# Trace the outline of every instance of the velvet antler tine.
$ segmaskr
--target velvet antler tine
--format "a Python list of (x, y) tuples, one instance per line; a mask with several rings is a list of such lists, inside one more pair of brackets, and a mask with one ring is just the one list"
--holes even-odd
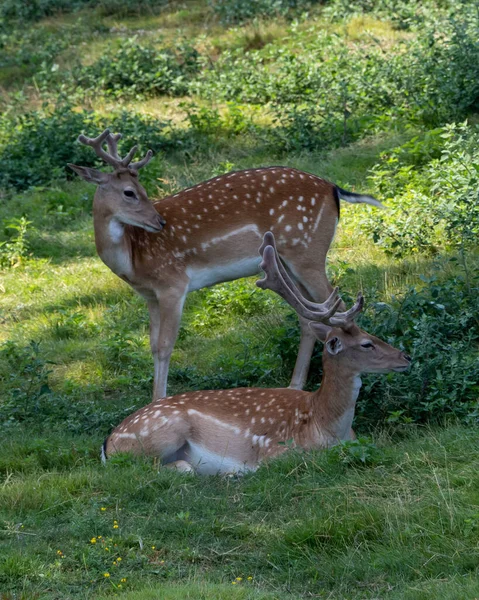
[(273, 233), (269, 231), (267, 231), (264, 235), (262, 244), (259, 249), (259, 253), (262, 257), (263, 256), (264, 248), (265, 250), (266, 246), (270, 246), (274, 248), (275, 252), (277, 252), (276, 249), (275, 239)]
[(118, 142), (122, 137), (122, 133), (117, 133), (119, 134), (110, 134), (106, 139), (106, 140), (110, 154), (117, 160), (121, 161), (121, 157), (119, 156), (117, 146), (118, 148)]
[(92, 146), (95, 150), (102, 145), (105, 140), (110, 134), (109, 129), (105, 129), (100, 135), (95, 138), (89, 138), (83, 134), (79, 134), (78, 141), (86, 145)]
[[(142, 167), (146, 165), (151, 159), (154, 153), (149, 149), (144, 158), (137, 162), (130, 164), (137, 150), (137, 145), (134, 146), (122, 160), (118, 152), (118, 142), (121, 138), (123, 134), (111, 134), (109, 129), (105, 129), (97, 138), (89, 138), (82, 134), (78, 137), (78, 141), (93, 148), (99, 157), (103, 159), (108, 164), (112, 166), (117, 170), (128, 168), (138, 171)], [(108, 153), (103, 149), (103, 145), (106, 141), (108, 148)]]
[(110, 129), (105, 129), (100, 135), (95, 138), (89, 138), (82, 134), (78, 137), (78, 141), (93, 148), (98, 156), (104, 160), (108, 164), (112, 166), (116, 169), (121, 166), (119, 161), (116, 157), (109, 154), (102, 147), (104, 142), (109, 139), (110, 133)]
[(121, 160), (121, 166), (123, 167), (127, 167), (130, 163), (138, 148), (135, 144), (130, 150), (126, 156), (122, 159)]
[(362, 310), (364, 305), (364, 298), (361, 292), (359, 292), (355, 304), (349, 310), (342, 313), (337, 313), (329, 319), (332, 326), (346, 327), (351, 325)]
[(130, 164), (129, 167), (131, 169), (138, 170), (148, 164), (153, 156), (153, 150), (149, 149), (146, 154), (144, 158), (139, 161)]

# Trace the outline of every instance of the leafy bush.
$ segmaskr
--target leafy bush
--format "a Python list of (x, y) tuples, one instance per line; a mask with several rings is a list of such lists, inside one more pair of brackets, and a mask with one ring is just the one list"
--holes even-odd
[(317, 3), (321, 0), (210, 0), (210, 4), (222, 23), (240, 23), (258, 17), (272, 17), (297, 13), (298, 11), (307, 9), (312, 5)]
[(199, 70), (199, 56), (194, 47), (187, 42), (178, 42), (176, 47), (165, 47), (160, 49), (141, 45), (134, 36), (125, 41), (117, 48), (111, 48), (103, 53), (101, 57), (92, 65), (85, 67), (81, 66), (73, 69), (72, 74), (72, 80), (75, 86), (79, 85), (84, 90), (89, 90), (97, 94), (100, 90), (107, 94), (118, 98), (123, 97), (132, 97), (147, 96), (163, 94), (175, 96), (184, 95), (187, 91), (190, 80), (195, 77)]
[(140, 153), (151, 147), (155, 152), (169, 147), (174, 143), (165, 132), (169, 125), (144, 115), (136, 114), (126, 110), (112, 114), (107, 118), (91, 111), (74, 111), (68, 106), (60, 106), (52, 111), (35, 111), (21, 115), (13, 120), (4, 119), (0, 124), (0, 160), (2, 164), (2, 171), (0, 175), (0, 187), (12, 187), (19, 190), (48, 183), (53, 180), (73, 175), (66, 166), (69, 161), (85, 166), (98, 166), (102, 164), (94, 152), (90, 148), (76, 142), (79, 133), (84, 132), (91, 136), (95, 136), (107, 126), (124, 134), (119, 150), (124, 153), (134, 145), (138, 143)]
[(0, 67), (3, 68), (13, 65), (20, 66), (26, 65), (33, 66), (38, 66), (44, 63), (51, 63), (57, 54), (65, 49), (72, 40), (73, 28), (69, 28), (68, 35), (62, 38), (45, 29), (37, 29), (27, 30), (15, 29), (7, 33), (0, 34)]
[[(244, 143), (248, 134), (252, 134), (256, 139), (259, 128), (254, 122), (252, 116), (245, 111), (245, 107), (229, 101), (224, 110), (202, 106), (192, 103), (184, 103), (180, 106), (186, 111), (188, 128), (185, 134), (185, 140), (191, 147), (200, 146), (209, 149), (223, 140), (229, 140), (241, 136)], [(233, 169), (232, 168), (213, 174), (218, 175)]]
[[(28, 243), (26, 238), (28, 227), (31, 223), (24, 217), (4, 220), (4, 227), (7, 231), (9, 235), (9, 239), (0, 243), (0, 267), (11, 268), (19, 266), (25, 259), (28, 255)], [(11, 233), (12, 229), (14, 233)]]
[(0, 4), (0, 20), (3, 19), (8, 23), (15, 21), (37, 21), (43, 18), (62, 13), (67, 13), (76, 11), (86, 7), (97, 7), (100, 14), (111, 15), (115, 14), (120, 16), (133, 15), (138, 15), (144, 13), (149, 13), (168, 4), (168, 0), (29, 0), (24, 2), (16, 0), (3, 0)]
[(77, 434), (100, 429), (107, 431), (112, 423), (119, 422), (132, 410), (131, 406), (111, 411), (91, 401), (85, 401), (72, 403), (71, 397), (62, 395), (52, 390), (49, 384), (52, 363), (42, 356), (40, 345), (33, 341), (27, 346), (23, 347), (11, 342), (7, 342), (0, 346), (0, 419), (3, 428), (17, 428), (22, 424), (27, 425), (30, 432), (33, 428), (40, 429), (45, 426), (49, 430), (69, 431)]
[(470, 5), (460, 5), (443, 16), (437, 14), (425, 24), (415, 39), (400, 39), (388, 53), (373, 39), (345, 44), (343, 39), (326, 31), (314, 32), (314, 36), (307, 36), (295, 27), (291, 28), (288, 39), (261, 49), (246, 52), (242, 49), (224, 52), (219, 58), (192, 86), (200, 95), (233, 101), (261, 104), (269, 103), (274, 117), (278, 142), (284, 149), (319, 148), (346, 143), (368, 132), (392, 127), (423, 124), (433, 127), (461, 117), (475, 107), (479, 94), (479, 44), (477, 38), (479, 15)]
[[(476, 421), (479, 417), (479, 362), (477, 358), (477, 345), (479, 341), (479, 323), (477, 317), (479, 313), (479, 271), (466, 272), (441, 281), (437, 276), (425, 281), (423, 287), (412, 287), (401, 297), (396, 297), (391, 305), (378, 301), (374, 302), (374, 291), (366, 292), (369, 299), (367, 308), (361, 317), (359, 324), (363, 329), (408, 352), (413, 357), (411, 369), (406, 373), (375, 376), (363, 376), (363, 383), (356, 411), (356, 422), (361, 427), (388, 421), (395, 422), (427, 422), (442, 421), (446, 415), (453, 415), (466, 421)], [(299, 338), (297, 320), (294, 316), (275, 332), (276, 347), (284, 362), (286, 371), (291, 372), (295, 361)], [(313, 357), (310, 373), (312, 385), (318, 385), (321, 379), (321, 347)]]
[(357, 14), (372, 13), (380, 18), (390, 20), (397, 28), (406, 30), (417, 27), (430, 20), (432, 16), (441, 12), (449, 8), (453, 8), (455, 4), (453, 0), (356, 0), (352, 1), (348, 0), (333, 0), (327, 3), (324, 12), (325, 16), (337, 19), (343, 19)]
[(362, 230), (371, 233), (374, 240), (390, 254), (397, 256), (420, 252), (434, 252), (445, 247), (463, 250), (476, 245), (479, 233), (479, 194), (478, 190), (479, 174), (479, 133), (477, 128), (469, 128), (465, 122), (462, 126), (453, 124), (433, 131), (421, 139), (416, 138), (404, 145), (384, 154), (380, 163), (373, 169), (370, 177), (374, 192), (380, 197), (387, 197), (388, 210), (365, 213), (359, 219)]
[(106, 15), (129, 16), (145, 14), (151, 14), (169, 5), (169, 0), (90, 0), (91, 5), (96, 6), (100, 14)]
[(357, 413), (358, 422), (380, 422), (386, 420), (406, 419), (415, 422), (442, 421), (447, 413), (471, 422), (479, 419), (479, 364), (476, 350), (479, 339), (479, 324), (477, 318), (479, 311), (478, 293), (479, 289), (479, 271), (472, 273), (459, 274), (443, 281), (435, 277), (425, 281), (424, 289), (411, 288), (408, 293), (391, 307), (381, 303), (374, 305), (374, 311), (367, 312), (361, 322), (361, 326), (409, 352), (413, 359), (411, 370), (402, 376), (368, 377), (365, 383)]
[(381, 450), (369, 439), (364, 437), (360, 437), (354, 440), (344, 441), (327, 450), (327, 458), (329, 462), (347, 464), (345, 465), (366, 466), (377, 464), (383, 457)]
[(91, 0), (30, 0), (23, 2), (19, 2), (16, 0), (3, 0), (0, 4), (0, 19), (5, 19), (7, 22), (16, 20), (19, 21), (36, 21), (42, 18), (61, 12), (69, 12), (76, 10), (89, 4)]

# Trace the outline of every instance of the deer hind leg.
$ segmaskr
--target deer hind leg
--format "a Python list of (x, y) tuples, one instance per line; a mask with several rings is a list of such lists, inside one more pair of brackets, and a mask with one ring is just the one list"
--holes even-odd
[(289, 388), (302, 390), (305, 386), (309, 370), (310, 363), (316, 340), (314, 336), (310, 331), (308, 322), (300, 318), (300, 324), (301, 334), (299, 347), (294, 369)]
[[(289, 273), (304, 296), (315, 302), (321, 302), (327, 299), (333, 290), (332, 286), (327, 279), (324, 269), (318, 269), (291, 267), (285, 260), (285, 266)], [(317, 338), (311, 332), (308, 321), (299, 318), (301, 333), (299, 349), (291, 381), (289, 387), (293, 389), (303, 389), (306, 383), (310, 365), (311, 358)], [(318, 264), (324, 264), (320, 260)]]
[(154, 363), (154, 373), (153, 400), (165, 397), (167, 394), (167, 384), (170, 360), (179, 329), (180, 323), (186, 291), (181, 293), (169, 294), (165, 297), (161, 295), (158, 300), (154, 299), (148, 300), (148, 305), (150, 317), (150, 345)]

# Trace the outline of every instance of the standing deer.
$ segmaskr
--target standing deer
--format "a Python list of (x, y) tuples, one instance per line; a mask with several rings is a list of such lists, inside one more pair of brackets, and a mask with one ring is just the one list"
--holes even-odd
[(282, 296), (308, 324), (313, 334), (324, 343), (323, 360), (323, 377), (319, 390), (312, 393), (290, 389), (241, 388), (217, 391), (195, 391), (155, 401), (127, 417), (105, 440), (102, 450), (102, 460), (118, 452), (130, 452), (160, 457), (163, 463), (183, 471), (194, 471), (200, 474), (242, 472), (256, 469), (262, 460), (279, 455), (287, 449), (285, 442), (292, 439), (292, 445), (306, 449), (327, 447), (355, 436), (351, 428), (357, 398), (361, 385), (360, 373), (381, 373), (406, 370), (411, 362), (410, 357), (381, 340), (362, 331), (353, 321), (364, 305), (361, 293), (356, 303), (348, 312), (336, 313), (340, 303), (336, 289), (323, 304), (312, 303), (303, 297), (282, 266), (274, 247), (272, 234), (266, 234), (263, 246), (263, 261), (260, 266), (265, 272), (265, 278), (257, 283), (260, 287), (272, 289)]
[[(293, 168), (275, 167), (243, 170), (216, 177), (151, 204), (138, 179), (138, 170), (151, 160), (151, 151), (139, 162), (131, 163), (136, 150), (135, 146), (123, 160), (118, 153), (117, 144), (122, 134), (112, 135), (108, 129), (93, 140), (80, 134), (79, 141), (92, 147), (101, 158), (114, 169), (113, 173), (105, 173), (91, 168), (69, 165), (82, 178), (98, 186), (94, 197), (93, 212), (96, 248), (100, 257), (107, 266), (146, 299), (150, 316), (150, 343), (154, 361), (154, 382), (153, 399), (165, 397), (170, 358), (178, 332), (185, 298), (188, 292), (219, 283), (256, 274), (259, 270), (258, 245), (266, 231), (275, 231), (281, 260), (301, 291), (314, 301), (324, 301), (332, 292), (325, 270), (326, 255), (333, 238), (339, 217), (340, 198), (352, 203), (364, 203), (383, 206), (372, 197), (348, 192), (318, 177)], [(301, 319), (301, 338), (298, 356), (290, 386), (301, 390), (305, 383), (316, 338)]]

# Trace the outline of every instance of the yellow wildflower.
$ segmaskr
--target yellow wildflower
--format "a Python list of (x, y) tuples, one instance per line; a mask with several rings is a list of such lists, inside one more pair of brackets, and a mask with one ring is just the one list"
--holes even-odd
[(111, 577), (110, 576), (110, 575), (107, 571), (105, 574), (104, 572), (104, 577), (107, 578)]
[(237, 581), (232, 581), (232, 585), (236, 585), (237, 583)]
[(94, 537), (90, 540), (91, 545), (92, 544), (96, 544), (97, 539)]
[(250, 581), (254, 578), (252, 576), (248, 576), (247, 579), (249, 581)]
[(241, 580), (242, 582), (242, 578), (240, 577), (236, 577), (236, 581), (240, 582)]
[(127, 578), (122, 578), (121, 581), (123, 583), (125, 583), (127, 580)]
[(121, 556), (120, 558), (119, 556), (116, 560), (119, 562), (122, 560)]

